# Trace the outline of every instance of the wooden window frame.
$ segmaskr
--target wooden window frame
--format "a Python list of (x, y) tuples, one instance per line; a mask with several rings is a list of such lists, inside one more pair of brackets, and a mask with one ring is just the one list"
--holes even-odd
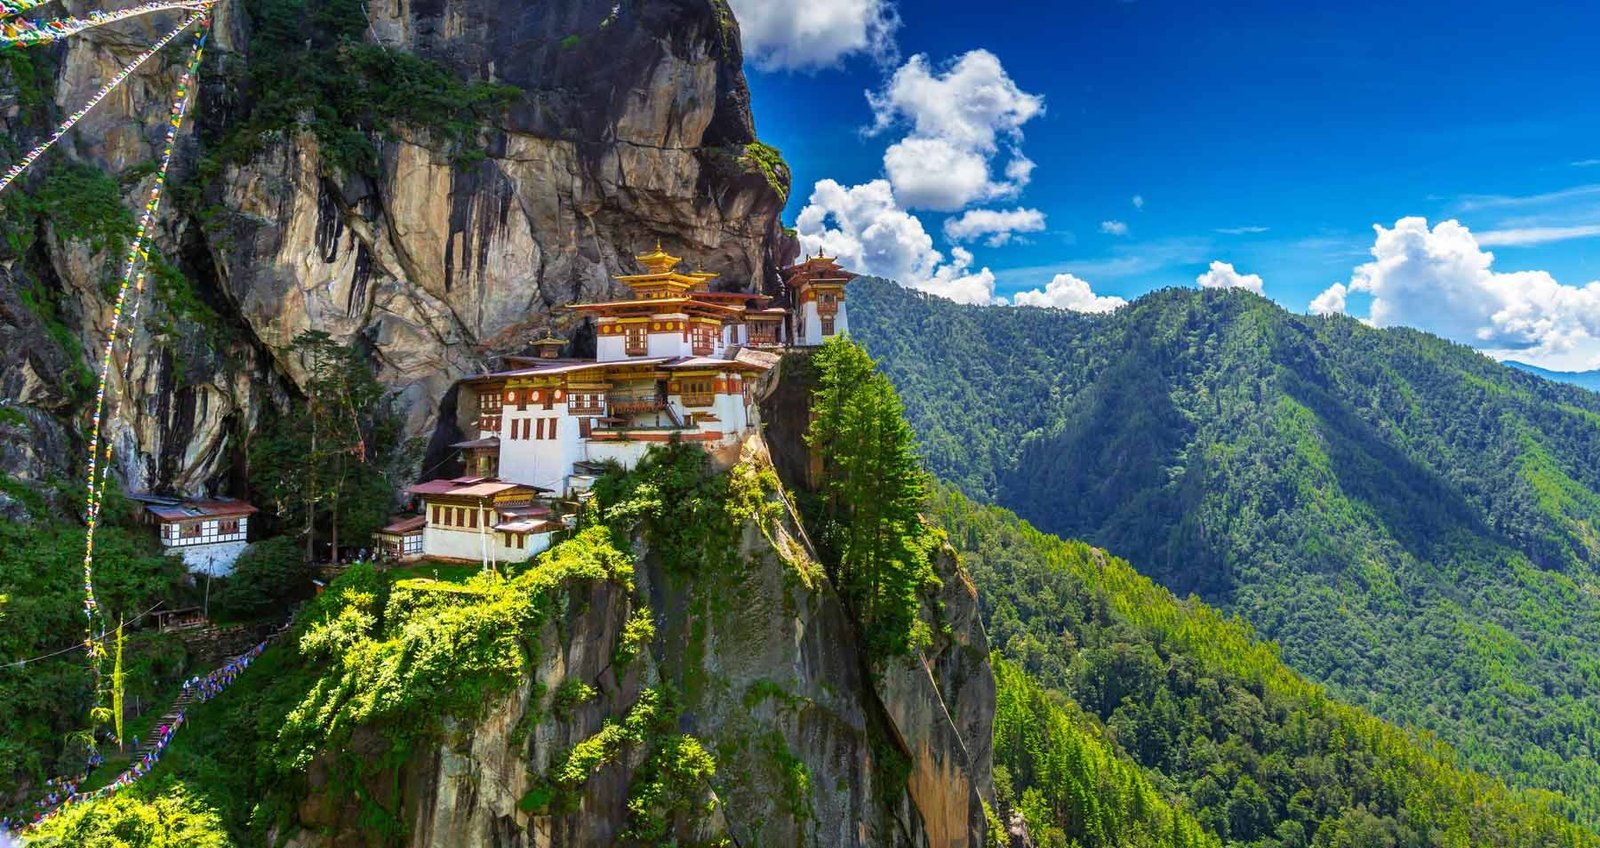
[(643, 356), (648, 355), (648, 326), (641, 324), (623, 325), (624, 353), (629, 356)]

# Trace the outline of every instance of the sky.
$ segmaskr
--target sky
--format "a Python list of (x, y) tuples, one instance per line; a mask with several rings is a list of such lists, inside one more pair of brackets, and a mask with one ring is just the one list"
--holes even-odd
[(740, 22), (759, 137), (783, 151), (795, 178), (784, 222), (798, 228), (803, 247), (836, 255), (849, 267), (962, 301), (1106, 311), (1157, 287), (1245, 286), (1297, 312), (1343, 312), (1379, 326), (1412, 325), (1508, 357), (1566, 371), (1600, 367), (1600, 69), (1593, 56), (1600, 4), (1521, 2), (1392, 3), (1176, 2), (1165, 0), (1034, 2), (915, 0), (729, 0)]

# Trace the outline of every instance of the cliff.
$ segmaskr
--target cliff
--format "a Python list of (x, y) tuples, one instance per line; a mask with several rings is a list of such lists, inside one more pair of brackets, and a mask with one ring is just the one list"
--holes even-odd
[[(635, 526), (631, 551), (610, 550), (592, 528), (507, 583), (402, 581), (391, 589), (371, 645), (345, 641), (346, 660), (318, 659), (326, 620), (346, 626), (364, 596), (336, 584), (301, 636), (298, 650), (317, 678), (298, 682), (304, 699), (274, 743), (281, 755), (304, 743), (308, 770), (267, 793), (289, 803), (274, 833), (298, 848), (399, 844), (430, 847), (631, 845), (986, 846), (994, 685), (975, 595), (951, 552), (937, 558), (944, 589), (924, 607), (936, 638), (915, 654), (869, 670), (847, 611), (810, 555), (759, 440), (751, 441), (740, 464), (723, 475), (694, 483), (664, 465), (645, 471), (633, 497), (694, 492), (701, 506), (679, 512), (682, 521), (725, 521), (721, 528), (696, 533), (692, 564), (673, 539)], [(468, 647), (516, 633), (524, 621), (526, 665), (502, 677), (505, 687), (429, 735), (409, 735), (431, 718), (405, 703), (417, 693), (487, 686)], [(452, 654), (449, 673), (412, 676), (432, 655)], [(490, 621), (509, 605), (541, 609), (539, 616)], [(636, 515), (647, 501), (625, 499), (609, 505), (610, 515)]]
[[(169, 201), (157, 231), (160, 266), (128, 347), (117, 350), (110, 428), (115, 467), (128, 487), (194, 491), (245, 488), (242, 445), (305, 376), (286, 348), (303, 329), (323, 330), (366, 351), (380, 378), (397, 391), (410, 435), (431, 437), (443, 397), (459, 377), (547, 332), (577, 336), (577, 319), (559, 307), (618, 293), (610, 275), (632, 271), (631, 255), (657, 241), (722, 276), (725, 287), (765, 287), (794, 248), (778, 222), (788, 187), (788, 169), (754, 137), (736, 25), (722, 0), (514, 3), (474, 0), (364, 4), (340, 0), (243, 0), (220, 4), (192, 126), (182, 138)], [(92, 396), (85, 381), (105, 336), (123, 221), (110, 211), (143, 195), (183, 57), (156, 59), (86, 119), (63, 155), (48, 156), (29, 177), (27, 201), (8, 198), (0, 307), (0, 399), (19, 413), (0, 420), (0, 453), (25, 481), (77, 474), (68, 458)], [(21, 54), (0, 67), (0, 123), (25, 143), (41, 137), (62, 109), (80, 102), (169, 23), (147, 19), (80, 35), (64, 51)]]

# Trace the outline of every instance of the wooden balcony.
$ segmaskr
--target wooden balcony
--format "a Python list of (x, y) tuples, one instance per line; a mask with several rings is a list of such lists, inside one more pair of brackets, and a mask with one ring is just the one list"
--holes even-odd
[(666, 400), (658, 398), (614, 398), (609, 401), (609, 415), (614, 416), (644, 414), (664, 411), (667, 407)]

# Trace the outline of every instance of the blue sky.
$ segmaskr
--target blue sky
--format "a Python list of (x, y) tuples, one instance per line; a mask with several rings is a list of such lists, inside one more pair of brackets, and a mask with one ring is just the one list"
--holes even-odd
[[(733, 0), (743, 28), (759, 135), (783, 151), (796, 177), (786, 217), (811, 245), (854, 256), (863, 269), (955, 297), (1103, 310), (1158, 286), (1195, 284), (1217, 261), (1231, 264), (1207, 281), (1250, 286), (1298, 312), (1337, 283), (1345, 286), (1318, 303), (1383, 324), (1406, 323), (1444, 333), (1493, 352), (1571, 369), (1600, 365), (1600, 287), (1584, 288), (1600, 276), (1600, 74), (1593, 59), (1600, 4), (1242, 2), (1204, 5), (1161, 0), (1005, 3), (814, 0), (802, 8), (776, 0)], [(956, 240), (945, 226), (974, 210), (1013, 214), (1006, 232), (985, 212)], [(824, 179), (838, 183), (833, 197), (812, 204), (813, 189)], [(1020, 158), (1034, 163), (1020, 180), (1005, 167)], [(976, 105), (956, 116), (942, 110), (970, 96)], [(878, 180), (878, 194), (850, 191)]]

